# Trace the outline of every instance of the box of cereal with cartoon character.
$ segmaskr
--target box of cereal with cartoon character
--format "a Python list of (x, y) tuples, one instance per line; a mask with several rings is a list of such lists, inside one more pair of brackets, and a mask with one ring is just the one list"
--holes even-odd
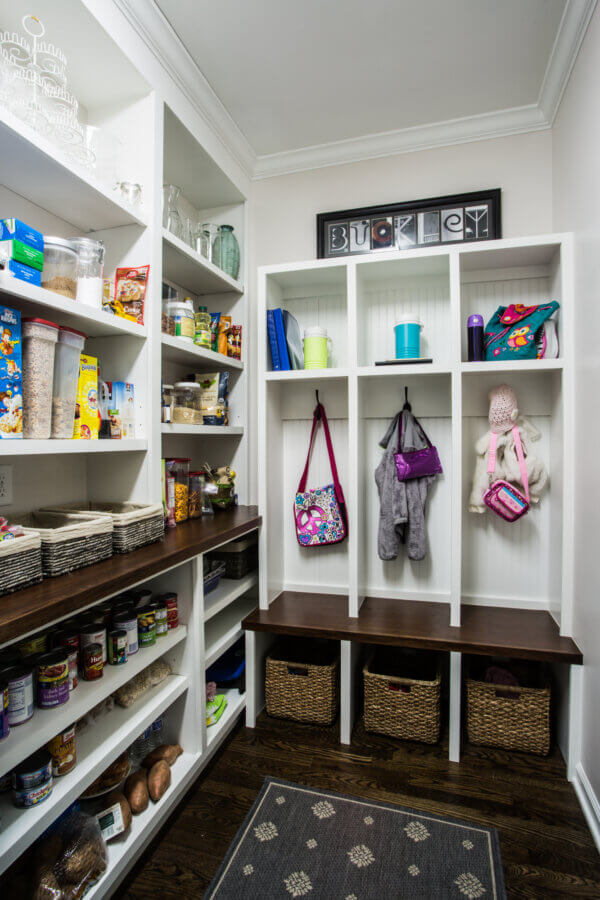
[(22, 354), (21, 331), (21, 315), (19, 311), (0, 305), (0, 439), (22, 439), (23, 435), (22, 412)]

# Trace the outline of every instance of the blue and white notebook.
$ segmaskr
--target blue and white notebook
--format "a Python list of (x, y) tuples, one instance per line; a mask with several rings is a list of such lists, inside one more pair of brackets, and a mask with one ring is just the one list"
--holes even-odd
[(283, 317), (285, 334), (291, 369), (298, 370), (304, 369), (304, 357), (302, 337), (300, 327), (295, 317), (287, 311), (283, 309)]
[(277, 336), (275, 324), (274, 310), (268, 308), (267, 313), (267, 332), (269, 343), (273, 371), (281, 371), (281, 364), (278, 346)]
[(282, 371), (287, 371), (291, 369), (290, 364), (285, 333), (282, 310), (279, 308), (273, 310), (279, 355), (280, 363), (280, 367)]

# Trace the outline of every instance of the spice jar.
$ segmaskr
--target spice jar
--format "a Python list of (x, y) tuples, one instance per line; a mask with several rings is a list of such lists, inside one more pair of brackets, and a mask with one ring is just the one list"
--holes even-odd
[(23, 318), (22, 323), (23, 355), (23, 439), (50, 439), (51, 431), (53, 382), (55, 350), (59, 332), (59, 328), (56, 324), (40, 318)]
[(73, 241), (53, 236), (44, 236), (44, 257), (41, 283), (43, 288), (75, 300), (77, 296), (77, 250)]
[(76, 297), (77, 301), (98, 309), (102, 309), (102, 302), (105, 248), (103, 242), (84, 237), (73, 238), (71, 242), (75, 247), (77, 254), (77, 267), (76, 274), (77, 278)]
[(174, 504), (175, 522), (178, 523), (187, 520), (188, 516), (189, 490), (189, 458), (174, 458), (165, 461), (166, 475), (174, 478)]
[(162, 282), (162, 307), (161, 330), (163, 333), (174, 336), (175, 334), (175, 322), (168, 309), (168, 304), (173, 301), (177, 300), (177, 291), (167, 283)]
[(162, 389), (161, 422), (168, 424), (172, 422), (172, 409), (174, 398), (174, 390), (173, 385), (163, 384)]
[(204, 485), (204, 476), (201, 471), (190, 472), (189, 491), (189, 518), (194, 519), (202, 516), (203, 493)]
[(55, 349), (53, 386), (51, 437), (57, 439), (72, 439), (75, 414), (75, 408), (79, 374), (81, 353), (84, 347), (86, 337), (83, 333), (70, 328), (61, 327), (58, 336), (58, 342)]
[(195, 382), (189, 382), (177, 382), (174, 387), (174, 393), (172, 409), (172, 422), (175, 424), (202, 424), (203, 420), (201, 405), (201, 386)]

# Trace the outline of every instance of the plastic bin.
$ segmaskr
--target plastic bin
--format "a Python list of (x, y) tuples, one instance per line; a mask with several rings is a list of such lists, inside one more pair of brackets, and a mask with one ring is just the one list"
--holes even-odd
[(51, 437), (57, 439), (72, 439), (81, 353), (84, 347), (86, 336), (80, 332), (70, 328), (61, 327), (58, 336), (58, 341), (55, 351), (52, 408), (52, 422)]
[(23, 355), (23, 439), (49, 439), (51, 434), (53, 379), (55, 352), (59, 331), (59, 326), (49, 321), (39, 318), (23, 318), (22, 323)]
[(242, 579), (248, 574), (258, 568), (258, 533), (256, 532), (248, 536), (230, 542), (207, 556), (211, 559), (225, 563), (225, 577), (236, 580)]

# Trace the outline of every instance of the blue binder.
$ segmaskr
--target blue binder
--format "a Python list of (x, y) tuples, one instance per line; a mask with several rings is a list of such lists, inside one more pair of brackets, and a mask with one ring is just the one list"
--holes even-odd
[(274, 310), (268, 308), (267, 313), (267, 331), (271, 353), (272, 367), (273, 371), (281, 371), (281, 364), (278, 346), (276, 327), (275, 325)]
[(282, 310), (278, 308), (274, 310), (273, 309), (280, 362), (280, 367), (282, 371), (289, 371), (291, 367), (290, 364), (285, 333), (285, 329), (283, 319)]

